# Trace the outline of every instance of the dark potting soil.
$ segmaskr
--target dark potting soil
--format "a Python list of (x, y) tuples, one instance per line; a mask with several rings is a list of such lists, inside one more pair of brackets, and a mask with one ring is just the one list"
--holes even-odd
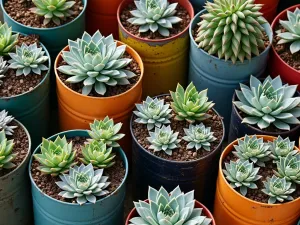
[[(31, 0), (6, 0), (4, 7), (5, 10), (9, 15), (13, 19), (18, 22), (26, 26), (40, 28), (46, 28), (57, 27), (57, 25), (51, 21), (46, 25), (43, 24), (44, 17), (43, 16), (39, 16), (34, 13), (30, 11), (31, 8), (36, 7)], [(83, 4), (81, 0), (72, 0), (76, 2), (74, 6), (70, 9), (75, 12), (72, 16), (68, 17), (65, 21), (61, 20), (61, 25), (68, 23), (73, 20), (80, 14), (83, 9)]]
[(14, 140), (14, 146), (12, 152), (12, 153), (17, 154), (16, 158), (12, 161), (16, 166), (15, 168), (9, 169), (0, 169), (0, 177), (4, 176), (9, 173), (16, 169), (22, 163), (26, 157), (28, 153), (29, 150), (30, 152), (29, 146), (29, 142), (28, 137), (25, 131), (17, 122), (13, 121), (12, 122), (8, 124), (11, 126), (16, 126), (18, 127), (14, 129), (14, 131), (13, 135), (6, 135), (6, 138), (9, 140)]
[[(143, 148), (155, 155), (161, 158), (173, 161), (193, 161), (204, 157), (214, 151), (220, 143), (222, 139), (223, 134), (222, 119), (211, 110), (207, 113), (213, 116), (211, 118), (201, 122), (207, 127), (211, 127), (211, 131), (215, 133), (213, 134), (217, 139), (213, 142), (211, 142), (211, 151), (207, 151), (203, 149), (195, 150), (197, 149), (187, 149), (188, 142), (183, 140), (178, 144), (179, 148), (173, 150), (171, 156), (167, 155), (164, 151), (156, 152), (149, 148), (151, 144), (146, 138), (150, 136), (146, 125), (137, 123), (138, 122), (133, 122), (133, 132), (136, 139)], [(190, 124), (186, 121), (178, 121), (174, 119), (175, 113), (172, 109), (172, 117), (170, 120), (172, 124), (169, 124), (174, 132), (179, 132), (178, 139), (182, 139), (185, 134), (183, 128), (188, 128)], [(171, 96), (164, 96), (161, 98), (165, 99), (165, 103), (171, 104), (169, 103), (172, 101)], [(134, 120), (138, 117), (134, 116)], [(154, 133), (154, 129), (150, 131)]]
[[(120, 85), (112, 86), (106, 85), (107, 90), (105, 94), (106, 95), (99, 95), (93, 88), (91, 92), (88, 96), (97, 97), (107, 97), (119, 95), (127, 91), (133, 87), (139, 80), (141, 75), (141, 71), (139, 66), (136, 60), (130, 55), (126, 52), (124, 54), (124, 58), (128, 58), (132, 59), (131, 63), (124, 69), (126, 69), (136, 74), (136, 76), (127, 80), (131, 83), (127, 85)], [(65, 85), (74, 91), (75, 91), (81, 94), (83, 86), (83, 82), (77, 83), (75, 84), (66, 82), (66, 80), (71, 76), (61, 73), (61, 72), (57, 70), (59, 78), (62, 80)], [(58, 67), (63, 65), (67, 65), (66, 61), (62, 61), (58, 63)]]
[[(47, 73), (47, 71), (42, 71), (41, 75), (36, 74), (32, 72), (26, 76), (24, 75), (16, 76), (16, 70), (12, 69), (8, 69), (6, 73), (4, 78), (2, 78), (3, 83), (0, 86), (0, 97), (11, 97), (25, 93), (34, 89), (43, 79)], [(19, 35), (19, 37), (17, 45), (20, 46), (24, 43), (28, 45), (32, 44), (37, 43), (38, 46), (40, 46), (39, 41), (39, 37), (36, 35), (29, 35), (27, 36)], [(10, 58), (9, 56), (5, 56), (4, 59), (8, 61)], [(47, 63), (45, 65), (48, 67)]]
[[(55, 199), (65, 202), (76, 203), (76, 199), (67, 199), (62, 197), (58, 195), (62, 190), (57, 186), (55, 182), (61, 181), (59, 176), (53, 177), (50, 175), (43, 174), (36, 168), (40, 165), (38, 161), (33, 160), (31, 167), (31, 172), (33, 179), (36, 184), (41, 190), (45, 194)], [(110, 193), (114, 192), (121, 184), (124, 178), (126, 170), (120, 155), (117, 154), (115, 158), (115, 165), (110, 168), (104, 169), (104, 175), (109, 177), (108, 181), (110, 184), (107, 189)], [(88, 139), (81, 137), (75, 137), (73, 138), (67, 139), (68, 142), (73, 141), (73, 149), (77, 151), (77, 154), (75, 160), (77, 163), (77, 165), (82, 165), (78, 158), (81, 157), (81, 149), (84, 144)], [(97, 197), (97, 200), (106, 197), (104, 196), (100, 197)], [(94, 168), (95, 170), (98, 168)]]
[(176, 14), (173, 16), (176, 16), (182, 19), (181, 23), (175, 24), (174, 23), (173, 28), (169, 29), (170, 33), (170, 37), (165, 37), (161, 35), (157, 32), (154, 33), (150, 31), (142, 33), (139, 33), (139, 26), (135, 25), (133, 25), (127, 21), (128, 19), (133, 17), (130, 11), (135, 10), (137, 9), (134, 3), (133, 3), (131, 4), (130, 4), (126, 7), (124, 9), (121, 13), (120, 18), (121, 22), (125, 29), (135, 36), (140, 37), (146, 39), (165, 39), (176, 35), (180, 33), (186, 29), (189, 25), (191, 20), (190, 16), (187, 10), (183, 7), (178, 4)]

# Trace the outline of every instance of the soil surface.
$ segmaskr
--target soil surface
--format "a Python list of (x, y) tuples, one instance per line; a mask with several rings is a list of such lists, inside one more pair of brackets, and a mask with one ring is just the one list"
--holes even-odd
[(29, 147), (29, 142), (28, 137), (25, 131), (17, 122), (13, 121), (12, 122), (8, 124), (11, 126), (16, 126), (18, 127), (14, 129), (14, 131), (13, 135), (6, 135), (6, 138), (9, 140), (13, 139), (14, 141), (14, 146), (12, 152), (12, 153), (17, 154), (16, 158), (12, 161), (16, 166), (15, 168), (11, 169), (0, 169), (0, 177), (4, 176), (9, 173), (16, 169), (22, 163), (26, 157), (26, 156), (30, 150)]
[[(36, 7), (31, 0), (7, 0), (4, 5), (4, 9), (9, 15), (13, 19), (18, 22), (24, 25), (31, 27), (42, 28), (48, 28), (55, 27), (59, 26), (57, 25), (51, 21), (46, 25), (43, 24), (44, 17), (43, 16), (39, 16), (34, 13), (30, 11), (30, 9)], [(65, 21), (61, 20), (61, 25), (68, 23), (73, 20), (80, 14), (83, 9), (83, 4), (81, 0), (72, 0), (76, 2), (72, 8), (70, 9), (74, 12), (72, 16), (68, 17)]]
[[(42, 191), (42, 192), (51, 197), (58, 200), (71, 203), (76, 203), (76, 199), (67, 199), (62, 197), (58, 195), (62, 190), (57, 186), (55, 182), (60, 181), (59, 176), (55, 177), (48, 175), (43, 174), (36, 168), (40, 165), (38, 161), (34, 160), (31, 167), (31, 172), (33, 179), (36, 184)], [(123, 180), (125, 175), (126, 170), (120, 155), (117, 154), (115, 158), (116, 164), (110, 168), (104, 169), (104, 175), (109, 177), (108, 182), (111, 182), (107, 189), (111, 193), (115, 191), (119, 187)], [(76, 156), (75, 161), (77, 161), (77, 165), (81, 165), (79, 159), (81, 156), (81, 149), (84, 144), (87, 140), (86, 138), (78, 137), (68, 139), (68, 142), (73, 141), (73, 149), (77, 151), (77, 155)], [(104, 196), (100, 197), (97, 197), (97, 200), (106, 197)]]
[[(193, 161), (201, 158), (213, 152), (220, 143), (222, 139), (223, 133), (221, 118), (215, 114), (211, 109), (208, 114), (212, 115), (212, 118), (206, 120), (201, 122), (207, 127), (211, 127), (211, 131), (215, 133), (213, 134), (217, 139), (213, 142), (211, 142), (211, 151), (207, 151), (203, 149), (196, 150), (195, 148), (191, 149), (187, 149), (188, 142), (183, 140), (178, 144), (179, 148), (173, 150), (171, 156), (167, 155), (164, 151), (156, 152), (149, 148), (151, 144), (146, 138), (150, 136), (146, 125), (133, 122), (133, 132), (137, 141), (142, 146), (148, 151), (157, 156), (167, 160), (176, 161)], [(179, 132), (178, 139), (182, 139), (185, 134), (183, 128), (188, 128), (190, 124), (186, 121), (177, 121), (174, 119), (175, 113), (172, 109), (172, 117), (170, 120), (172, 124), (169, 124), (174, 132)], [(165, 102), (169, 104), (172, 101), (171, 96), (164, 96)], [(134, 116), (134, 120), (138, 117)], [(154, 129), (150, 131), (154, 133)]]
[(183, 7), (178, 4), (176, 14), (173, 16), (177, 16), (183, 20), (181, 22), (177, 24), (173, 24), (173, 28), (169, 29), (170, 33), (170, 37), (165, 37), (161, 35), (157, 32), (154, 33), (150, 31), (142, 33), (139, 33), (139, 27), (141, 26), (133, 25), (127, 21), (129, 19), (133, 17), (133, 16), (130, 12), (130, 11), (138, 9), (137, 8), (134, 3), (130, 4), (126, 7), (124, 9), (121, 13), (120, 18), (121, 22), (125, 29), (135, 36), (147, 39), (164, 39), (175, 36), (185, 30), (185, 28), (189, 26), (191, 19), (189, 14), (187, 10)]

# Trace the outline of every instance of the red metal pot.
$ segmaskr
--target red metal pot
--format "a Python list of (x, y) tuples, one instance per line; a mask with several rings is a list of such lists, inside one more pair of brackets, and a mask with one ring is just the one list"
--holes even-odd
[(263, 4), (263, 6), (261, 10), (259, 10), (263, 13), (263, 17), (268, 20), (269, 23), (271, 23), (277, 14), (277, 9), (279, 2), (279, 0), (256, 0), (255, 3), (258, 4)]

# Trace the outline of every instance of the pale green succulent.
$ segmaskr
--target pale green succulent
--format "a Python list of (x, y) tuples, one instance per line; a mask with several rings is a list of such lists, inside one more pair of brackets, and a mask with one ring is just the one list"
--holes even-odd
[(280, 157), (286, 157), (289, 153), (296, 154), (298, 151), (294, 149), (295, 145), (295, 141), (290, 141), (290, 139), (288, 137), (284, 139), (280, 136), (277, 137), (279, 138), (277, 138), (272, 142), (269, 141), (269, 144), (271, 152), (270, 156), (273, 160), (273, 162), (276, 162), (280, 160)]
[(174, 3), (170, 4), (167, 0), (140, 0), (138, 1), (134, 1), (135, 5), (136, 5), (137, 9), (129, 12), (135, 17), (128, 19), (128, 23), (139, 26), (139, 32), (142, 33), (149, 31), (154, 33), (157, 31), (163, 36), (167, 37), (171, 35), (169, 29), (173, 28), (173, 24), (176, 24), (182, 21), (182, 19), (174, 15), (177, 13), (176, 8), (179, 3)]
[(295, 12), (287, 11), (287, 15), (288, 19), (287, 21), (280, 20), (279, 23), (283, 26), (286, 31), (287, 32), (281, 32), (281, 30), (277, 31), (278, 36), (280, 39), (278, 43), (276, 44), (280, 44), (291, 43), (290, 48), (291, 53), (293, 54), (300, 51), (300, 9), (296, 8)]
[(154, 152), (164, 151), (166, 154), (171, 155), (172, 155), (172, 150), (178, 148), (178, 143), (181, 141), (178, 137), (179, 132), (175, 132), (175, 133), (172, 131), (170, 126), (164, 126), (164, 125), (160, 128), (155, 127), (155, 132), (149, 132), (150, 136), (151, 137), (147, 137), (147, 139), (151, 144), (149, 148), (154, 150)]
[(43, 24), (46, 25), (51, 21), (53, 21), (56, 25), (60, 25), (61, 24), (61, 20), (66, 20), (66, 19), (74, 14), (74, 12), (71, 8), (73, 7), (76, 2), (75, 1), (59, 0), (32, 0), (32, 1), (36, 7), (30, 9), (30, 11), (40, 16), (43, 16), (44, 18)]
[(12, 135), (13, 133), (15, 128), (17, 128), (17, 126), (13, 126), (9, 125), (14, 119), (14, 117), (10, 116), (8, 116), (8, 112), (4, 110), (3, 109), (0, 113), (0, 131), (1, 131), (5, 130), (4, 131), (6, 135)]
[(51, 176), (56, 176), (60, 174), (62, 174), (69, 170), (72, 166), (76, 164), (74, 161), (76, 154), (76, 150), (72, 150), (72, 142), (68, 143), (65, 136), (61, 139), (58, 135), (54, 142), (43, 138), (43, 139), (42, 143), (40, 147), (41, 151), (41, 154), (34, 154), (34, 158), (41, 164), (38, 168), (43, 174), (51, 174)]
[(107, 182), (108, 178), (107, 176), (103, 176), (103, 169), (99, 169), (94, 171), (92, 163), (86, 166), (82, 163), (79, 167), (75, 165), (73, 168), (70, 168), (69, 174), (64, 174), (59, 176), (62, 181), (55, 182), (63, 191), (60, 192), (59, 195), (65, 198), (71, 199), (76, 198), (76, 202), (81, 205), (87, 202), (96, 203), (98, 197), (104, 196), (110, 193), (105, 189), (109, 186), (110, 182)]
[(152, 98), (148, 96), (145, 102), (144, 100), (142, 104), (136, 104), (137, 111), (132, 112), (138, 117), (135, 121), (136, 122), (142, 124), (147, 124), (147, 130), (151, 130), (155, 127), (161, 128), (162, 125), (170, 123), (171, 113), (172, 110), (169, 108), (170, 104), (164, 104), (164, 99), (159, 100), (158, 98), (152, 99)]
[(16, 49), (16, 53), (9, 53), (9, 55), (12, 59), (8, 61), (10, 63), (9, 68), (14, 69), (16, 69), (16, 76), (22, 75), (26, 76), (32, 72), (36, 74), (41, 75), (41, 72), (44, 71), (48, 70), (48, 67), (43, 64), (48, 61), (49, 57), (45, 55), (45, 51), (42, 50), (42, 48), (38, 48), (36, 43), (29, 45), (29, 46), (23, 42), (21, 47), (17, 46)]
[(286, 178), (280, 178), (273, 175), (272, 178), (269, 177), (268, 176), (266, 181), (263, 181), (265, 189), (262, 189), (263, 192), (271, 198), (267, 199), (269, 204), (273, 204), (277, 201), (282, 202), (287, 201), (291, 201), (295, 199), (291, 196), (289, 195), (292, 194), (295, 190), (295, 189), (291, 182), (286, 181)]
[(257, 175), (260, 168), (254, 168), (254, 165), (247, 160), (243, 161), (244, 160), (239, 160), (235, 161), (230, 161), (230, 163), (225, 163), (225, 168), (227, 169), (223, 169), (223, 173), (225, 174), (226, 178), (230, 183), (231, 188), (240, 188), (240, 193), (244, 196), (246, 196), (249, 187), (251, 189), (256, 189), (258, 188), (255, 182), (259, 180), (263, 176)]
[(142, 201), (134, 202), (139, 217), (135, 217), (129, 220), (130, 225), (207, 225), (211, 224), (212, 219), (202, 216), (202, 208), (195, 208), (194, 191), (189, 192), (185, 194), (180, 190), (179, 186), (169, 194), (162, 186), (158, 191), (150, 186), (149, 188), (148, 195), (149, 203)]
[(3, 60), (3, 58), (4, 57), (0, 56), (0, 86), (3, 82), (2, 80), (1, 82), (1, 78), (4, 78), (5, 76), (6, 71), (7, 73), (8, 68), (7, 61)]
[(0, 170), (3, 169), (11, 169), (17, 166), (12, 162), (16, 157), (18, 155), (14, 153), (12, 153), (14, 145), (14, 141), (12, 140), (7, 140), (4, 129), (0, 133)]
[(58, 70), (63, 73), (70, 76), (72, 76), (65, 81), (72, 83), (83, 83), (82, 94), (87, 96), (93, 89), (100, 95), (105, 95), (107, 88), (106, 86), (126, 85), (130, 84), (129, 79), (137, 75), (125, 68), (131, 63), (132, 59), (126, 58), (123, 56), (126, 50), (126, 45), (121, 45), (117, 47), (117, 44), (114, 40), (112, 34), (107, 37), (102, 36), (99, 30), (91, 37), (86, 31), (81, 38), (76, 41), (69, 40), (69, 51), (63, 51), (62, 56), (64, 60), (68, 65), (59, 66)]
[(12, 28), (10, 27), (8, 27), (7, 23), (3, 23), (3, 25), (0, 21), (0, 56), (4, 56), (9, 54), (7, 53), (13, 52), (18, 41), (19, 34), (12, 34)]
[(280, 76), (273, 79), (270, 77), (266, 78), (263, 83), (253, 76), (250, 77), (250, 85), (249, 87), (241, 83), (241, 91), (236, 90), (236, 94), (239, 101), (233, 101), (234, 105), (246, 115), (243, 119), (242, 123), (245, 123), (253, 125), (257, 125), (260, 129), (264, 129), (272, 125), (281, 130), (290, 130), (290, 124), (295, 125), (300, 124), (298, 117), (300, 117), (300, 97), (294, 97), (297, 90), (297, 85), (289, 85), (287, 84), (283, 85)]
[(186, 90), (178, 83), (177, 87), (175, 92), (170, 91), (173, 101), (170, 105), (176, 114), (175, 119), (180, 121), (185, 120), (190, 123), (194, 123), (196, 121), (202, 121), (211, 117), (207, 112), (215, 105), (212, 101), (208, 101), (207, 93), (207, 89), (202, 91), (198, 93), (198, 92), (192, 82), (191, 82), (186, 89)]
[(186, 136), (183, 137), (183, 140), (187, 141), (189, 144), (187, 145), (187, 149), (191, 149), (196, 148), (194, 149), (198, 150), (202, 148), (207, 151), (211, 151), (210, 146), (211, 146), (210, 142), (214, 142), (217, 138), (216, 138), (213, 136), (214, 132), (211, 132), (211, 127), (207, 127), (207, 129), (203, 123), (200, 124), (196, 125), (194, 125), (190, 124), (188, 129), (184, 128), (184, 133), (185, 131)]
[(120, 123), (114, 124), (114, 121), (107, 116), (102, 120), (94, 120), (94, 123), (91, 123), (90, 126), (91, 130), (87, 132), (91, 138), (95, 140), (104, 142), (107, 146), (113, 147), (117, 147), (121, 146), (115, 141), (117, 141), (121, 139), (126, 135), (124, 134), (120, 134), (118, 133), (122, 127), (122, 123)]
[(95, 167), (102, 168), (108, 168), (114, 165), (115, 163), (114, 159), (116, 155), (112, 153), (112, 148), (107, 148), (106, 144), (104, 142), (100, 141), (92, 140), (91, 142), (86, 144), (82, 149), (82, 156), (84, 157), (79, 159), (86, 165), (90, 163)]

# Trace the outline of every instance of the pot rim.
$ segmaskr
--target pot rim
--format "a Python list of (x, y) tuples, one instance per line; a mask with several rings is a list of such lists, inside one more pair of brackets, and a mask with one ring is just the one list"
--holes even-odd
[[(299, 201), (300, 203), (300, 197), (291, 201), (285, 203), (271, 204), (263, 203), (256, 201), (250, 199), (242, 195), (235, 189), (230, 186), (223, 173), (223, 168), (222, 166), (224, 158), (231, 152), (232, 152), (234, 148), (233, 145), (237, 144), (238, 140), (241, 139), (242, 139), (243, 141), (244, 137), (241, 137), (228, 144), (222, 153), (219, 162), (219, 173), (223, 183), (225, 183), (227, 187), (234, 191), (236, 195), (237, 195), (241, 198), (250, 202), (253, 203), (260, 205), (264, 207), (270, 207), (274, 206), (283, 205), (294, 204), (294, 202)], [(265, 135), (256, 135), (258, 139), (259, 138), (263, 138), (265, 142), (265, 140), (273, 140), (277, 138), (275, 136)], [(299, 151), (300, 153), (300, 149), (299, 148), (295, 146), (295, 149)], [(252, 136), (254, 135), (249, 135)]]
[[(205, 8), (195, 15), (195, 16), (191, 21), (189, 29), (189, 34), (191, 41), (195, 47), (201, 51), (204, 54), (208, 56), (213, 58), (213, 59), (229, 63), (236, 66), (240, 65), (245, 64), (248, 62), (250, 62), (250, 60), (244, 60), (244, 62), (239, 61), (239, 59), (234, 65), (231, 60), (225, 61), (224, 59), (220, 59), (217, 57), (213, 55), (209, 55), (206, 51), (201, 48), (198, 48), (198, 46), (194, 39), (193, 35), (192, 33), (195, 26), (193, 26), (194, 21), (199, 18), (201, 14), (203, 14), (206, 10)], [(266, 49), (262, 52), (261, 52), (259, 56), (256, 56), (251, 59), (259, 57), (264, 54), (265, 54), (270, 50), (273, 40), (274, 34), (273, 36), (273, 31), (269, 23), (269, 22), (266, 23), (262, 25), (270, 28), (270, 31), (269, 36), (267, 32), (266, 32), (269, 39), (270, 43)], [(269, 37), (270, 35), (272, 37)]]
[[(31, 168), (33, 157), (33, 156), (36, 152), (40, 150), (41, 143), (40, 143), (33, 152), (30, 158), (30, 160), (28, 166), (28, 171), (30, 179), (31, 185), (34, 185), (36, 189), (46, 197), (51, 200), (56, 202), (60, 204), (64, 204), (77, 207), (75, 206), (82, 207), (78, 203), (74, 203), (64, 202), (56, 199), (48, 195), (41, 190), (34, 181), (31, 174)], [(109, 198), (114, 195), (119, 191), (122, 186), (124, 186), (128, 176), (128, 160), (122, 148), (118, 146), (118, 152), (123, 158), (122, 160), (124, 164), (126, 171), (125, 169), (125, 174), (123, 179), (121, 183), (116, 190), (111, 193), (105, 197), (98, 200), (97, 200), (95, 204), (99, 203)], [(65, 135), (69, 133), (78, 132), (84, 132), (88, 135), (87, 130), (81, 129), (76, 129), (72, 130), (69, 130), (60, 132), (49, 137), (46, 139), (54, 138), (58, 136)], [(85, 205), (89, 205), (94, 204), (89, 202), (84, 204)]]
[(77, 96), (78, 96), (90, 99), (97, 99), (101, 100), (112, 99), (120, 97), (128, 94), (137, 87), (141, 83), (144, 76), (144, 65), (142, 60), (140, 56), (133, 48), (128, 45), (127, 45), (120, 41), (116, 40), (115, 41), (119, 47), (121, 45), (126, 45), (126, 52), (129, 54), (128, 50), (127, 52), (127, 48), (134, 53), (129, 55), (135, 56), (138, 60), (136, 60), (140, 68), (141, 72), (141, 74), (138, 81), (128, 90), (120, 94), (112, 96), (106, 97), (101, 97), (87, 96), (73, 90), (67, 86), (65, 84), (60, 78), (58, 74), (58, 69), (57, 71), (58, 64), (62, 59), (62, 52), (70, 49), (68, 45), (61, 50), (57, 56), (54, 63), (54, 71), (56, 76), (56, 80), (58, 80), (61, 85), (66, 89)]
[[(123, 0), (120, 4), (117, 11), (117, 18), (118, 24), (127, 35), (136, 39), (143, 42), (154, 43), (158, 43), (170, 41), (178, 38), (186, 32), (187, 32), (191, 24), (192, 20), (192, 19), (194, 16), (194, 9), (190, 1), (185, 2), (188, 4), (189, 8), (190, 9), (188, 9), (184, 7), (186, 9), (190, 16), (191, 20), (188, 26), (186, 26), (184, 30), (174, 36), (162, 39), (149, 39), (138, 37), (129, 32), (128, 30), (124, 28), (123, 24), (121, 22), (120, 17), (121, 11), (125, 6), (126, 3), (129, 3), (135, 1), (133, 0)], [(174, 1), (178, 3), (178, 0), (174, 0)], [(183, 7), (182, 4), (181, 6)], [(191, 14), (189, 13), (192, 12)]]
[[(203, 157), (202, 157), (199, 159), (191, 161), (181, 161), (169, 160), (159, 157), (148, 151), (138, 142), (133, 132), (133, 120), (134, 114), (132, 113), (130, 121), (130, 130), (133, 141), (138, 145), (140, 149), (144, 149), (142, 150), (151, 156), (159, 160), (165, 161), (165, 162), (173, 164), (186, 164), (193, 163), (204, 160), (209, 157), (213, 154), (220, 148), (221, 148), (225, 137), (225, 126), (223, 120), (224, 119), (221, 119), (223, 132), (222, 138), (217, 146), (214, 150), (215, 151), (210, 151), (209, 154), (208, 154)], [(152, 98), (157, 98), (169, 95), (170, 97), (170, 94), (162, 94), (154, 97)], [(218, 112), (213, 108), (212, 109), (216, 115), (222, 118)]]

